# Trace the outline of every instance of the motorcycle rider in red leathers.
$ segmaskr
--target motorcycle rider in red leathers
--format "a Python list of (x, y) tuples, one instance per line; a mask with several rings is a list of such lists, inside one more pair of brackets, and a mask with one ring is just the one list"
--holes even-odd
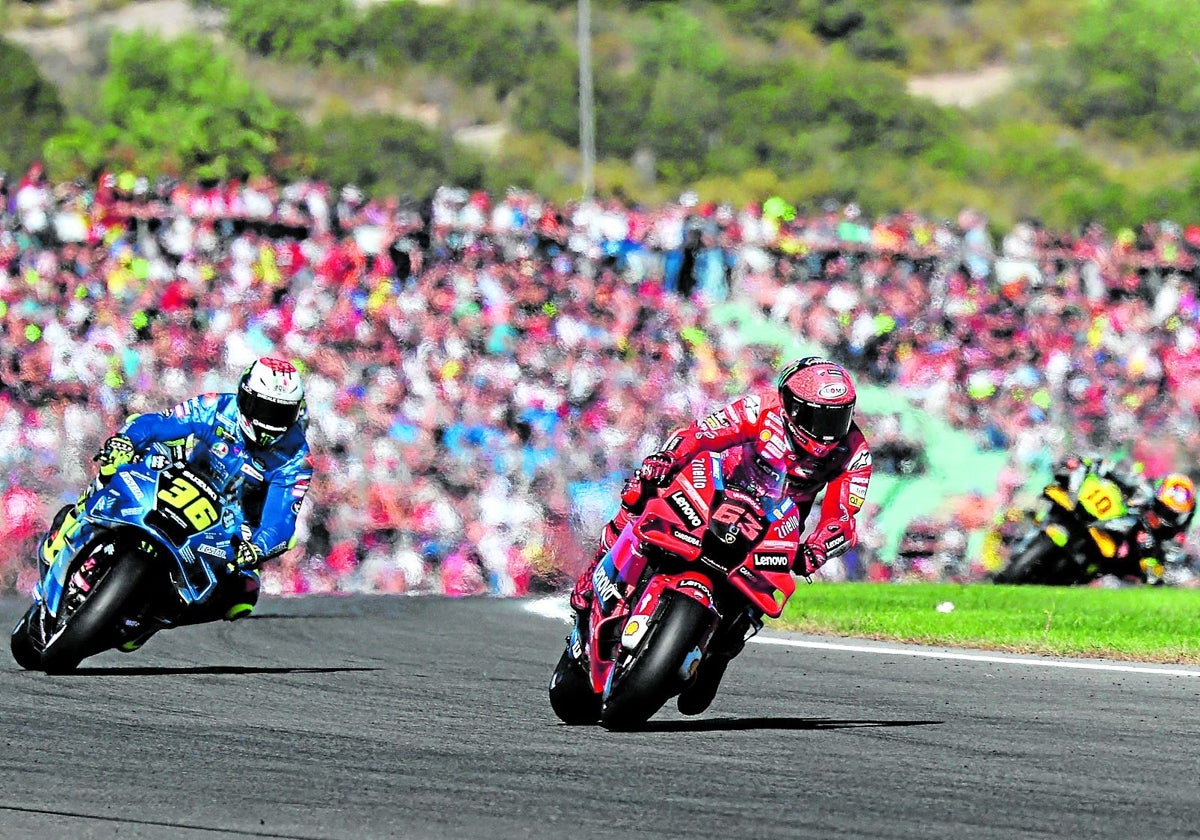
[[(583, 638), (593, 593), (591, 579), (596, 564), (605, 555), (630, 520), (640, 514), (647, 501), (698, 455), (752, 443), (765, 462), (787, 464), (787, 492), (796, 505), (802, 522), (806, 519), (817, 495), (825, 489), (818, 525), (803, 542), (791, 568), (796, 574), (810, 575), (831, 558), (846, 554), (856, 543), (856, 515), (863, 506), (872, 469), (872, 459), (866, 439), (852, 419), (857, 396), (850, 375), (842, 366), (816, 356), (798, 359), (780, 371), (776, 390), (748, 395), (693, 424), (671, 434), (664, 448), (647, 456), (623, 489), (619, 511), (604, 529), (595, 558), (578, 579), (571, 594), (571, 605), (577, 614)], [(705, 710), (714, 698), (727, 664), (743, 649), (746, 625), (735, 624), (712, 640), (708, 654), (694, 681), (679, 697), (678, 706), (684, 714), (697, 714)]]

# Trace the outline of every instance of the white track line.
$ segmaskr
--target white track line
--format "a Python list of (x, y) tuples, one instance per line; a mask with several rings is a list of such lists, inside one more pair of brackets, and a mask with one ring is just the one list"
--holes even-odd
[(1091, 660), (1070, 660), (1047, 658), (1030, 658), (1021, 656), (963, 652), (912, 647), (873, 646), (838, 642), (825, 642), (767, 636), (759, 636), (751, 640), (760, 644), (801, 648), (936, 659), (981, 662), (987, 663), (1100, 671), (1200, 678), (1200, 670), (1162, 667), (1149, 665), (1102, 662)]
[[(931, 648), (891, 646), (842, 642), (814, 641), (770, 635), (755, 637), (750, 641), (761, 644), (796, 648), (948, 660), (979, 662), (997, 664), (1153, 675), (1200, 678), (1200, 670), (1156, 666), (1145, 664), (1132, 664), (1049, 658), (1033, 658), (1010, 655), (955, 651)], [(526, 603), (523, 607), (528, 611), (544, 617), (570, 622), (571, 612), (566, 598), (562, 596), (550, 596)]]

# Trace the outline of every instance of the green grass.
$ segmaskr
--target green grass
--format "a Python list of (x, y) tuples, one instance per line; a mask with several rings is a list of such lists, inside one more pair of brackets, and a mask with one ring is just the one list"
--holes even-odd
[[(1110, 590), (1105, 589), (938, 584), (817, 584), (809, 586), (802, 582), (775, 627), (810, 633), (1030, 653), (1200, 665), (1200, 591), (1145, 587)], [(942, 613), (935, 608), (947, 600), (955, 605), (954, 611)]]

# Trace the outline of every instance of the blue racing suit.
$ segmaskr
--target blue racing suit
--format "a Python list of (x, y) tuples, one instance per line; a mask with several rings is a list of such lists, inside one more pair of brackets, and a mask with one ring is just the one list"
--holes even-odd
[[(307, 416), (303, 409), (299, 420), (267, 450), (247, 445), (238, 423), (237, 395), (230, 393), (208, 393), (197, 396), (161, 413), (139, 415), (130, 419), (120, 431), (130, 439), (137, 450), (142, 453), (154, 443), (181, 447), (190, 444), (192, 460), (206, 460), (217, 473), (240, 467), (242, 482), (242, 503), (245, 520), (252, 526), (247, 540), (257, 547), (263, 559), (286, 552), (294, 534), (297, 517), (312, 476), (313, 465), (305, 435)], [(230, 458), (239, 450), (244, 451), (244, 458)]]

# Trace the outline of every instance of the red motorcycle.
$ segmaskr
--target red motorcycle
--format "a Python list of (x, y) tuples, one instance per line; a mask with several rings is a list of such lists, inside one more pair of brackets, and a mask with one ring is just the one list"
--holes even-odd
[(802, 524), (796, 506), (783, 492), (784, 472), (761, 460), (750, 444), (720, 453), (706, 453), (693, 461), (634, 518), (596, 567), (592, 581), (595, 594), (587, 623), (577, 621), (549, 684), (550, 703), (559, 718), (569, 724), (599, 723), (613, 730), (639, 726), (693, 683), (715, 637), (745, 639), (759, 631), (763, 614), (778, 618), (796, 585), (790, 569), (798, 551)]

